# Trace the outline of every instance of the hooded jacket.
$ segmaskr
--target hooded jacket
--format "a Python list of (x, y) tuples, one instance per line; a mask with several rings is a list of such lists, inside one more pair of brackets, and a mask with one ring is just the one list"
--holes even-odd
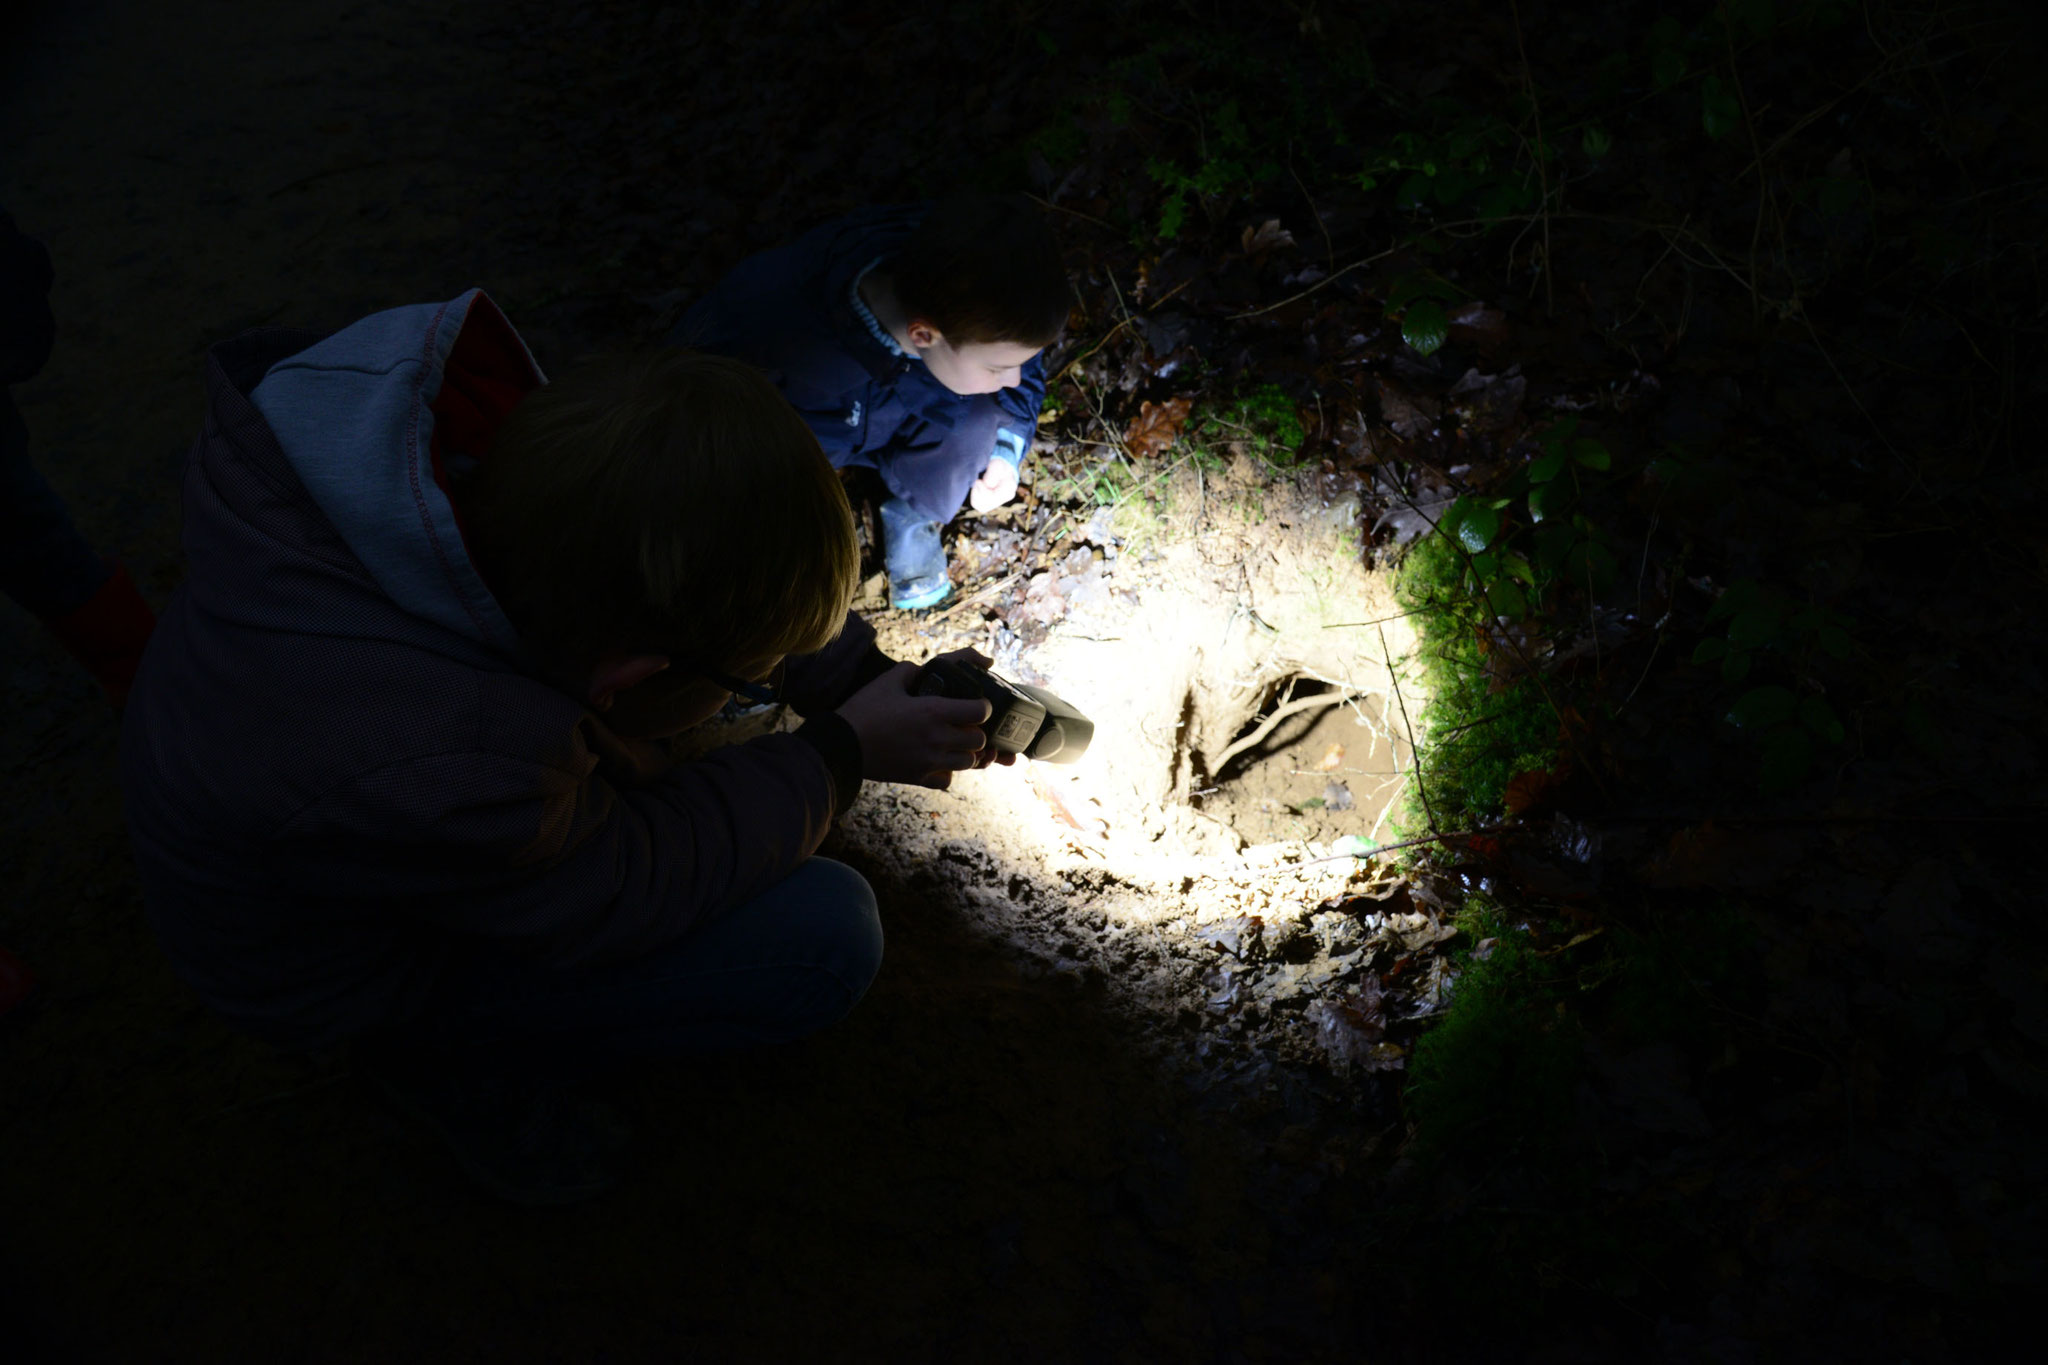
[[(890, 351), (855, 311), (851, 297), (858, 277), (900, 248), (929, 208), (926, 204), (873, 207), (824, 224), (792, 242), (744, 259), (687, 312), (669, 340), (746, 360), (767, 372), (811, 428), (834, 466), (875, 467), (890, 491), (933, 521), (950, 520), (989, 457), (1019, 465), (1031, 446), (1047, 385), (1041, 355), (1024, 364), (1019, 384), (990, 396), (962, 397), (932, 378), (922, 362)], [(982, 404), (993, 402), (994, 445), (964, 465), (946, 447), (946, 438)]]
[(288, 1047), (318, 1047), (417, 1012), (449, 956), (483, 941), (562, 967), (631, 957), (761, 893), (812, 853), (859, 786), (859, 744), (831, 707), (889, 664), (858, 617), (820, 654), (790, 662), (789, 687), (799, 712), (820, 712), (798, 732), (767, 735), (636, 783), (632, 747), (583, 702), (542, 678), (468, 555), (446, 485), (449, 462), (486, 453), (498, 417), (544, 379), (516, 332), (480, 290), (446, 303), (391, 309), (328, 336), (267, 328), (212, 348), (206, 365), (207, 415), (184, 471), (185, 580), (164, 611), (125, 713), (120, 757), (128, 822), (148, 915), (175, 967), (213, 1007), (250, 1032)]

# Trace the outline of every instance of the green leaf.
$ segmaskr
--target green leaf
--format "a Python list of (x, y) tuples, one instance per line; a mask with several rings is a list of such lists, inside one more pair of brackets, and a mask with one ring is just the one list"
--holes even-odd
[(1817, 642), (1821, 650), (1832, 658), (1843, 659), (1848, 657), (1852, 649), (1852, 639), (1846, 631), (1836, 626), (1825, 626), (1817, 633)]
[(1845, 730), (1842, 723), (1825, 700), (1817, 696), (1808, 695), (1800, 699), (1798, 713), (1800, 723), (1817, 736), (1837, 746), (1845, 741)]
[(1591, 160), (1598, 161), (1603, 159), (1612, 151), (1613, 139), (1609, 134), (1597, 126), (1587, 127), (1582, 139), (1582, 150)]
[(1575, 540), (1575, 534), (1569, 525), (1561, 522), (1551, 521), (1537, 527), (1535, 532), (1536, 552), (1536, 563), (1547, 573), (1555, 573), (1561, 567)]
[(1323, 797), (1314, 797), (1298, 802), (1297, 810), (1320, 809), (1324, 807), (1326, 803)]
[(1687, 70), (1687, 62), (1683, 51), (1675, 46), (1658, 48), (1652, 55), (1652, 78), (1655, 88), (1660, 92), (1670, 88), (1684, 78)]
[(1475, 555), (1485, 550), (1499, 532), (1500, 514), (1491, 508), (1474, 506), (1470, 508), (1458, 525), (1456, 534), (1459, 543), (1467, 552)]
[(1709, 137), (1718, 141), (1733, 131), (1742, 116), (1738, 98), (1723, 80), (1718, 72), (1708, 73), (1702, 87), (1702, 124)]
[(1565, 571), (1575, 585), (1585, 588), (1596, 596), (1611, 587), (1616, 577), (1618, 566), (1613, 554), (1604, 546), (1591, 541), (1582, 541), (1574, 546), (1566, 558)]
[(1743, 579), (1731, 584), (1716, 600), (1707, 617), (1709, 622), (1728, 617), (1745, 610), (1759, 603), (1763, 595), (1761, 585), (1752, 579)]
[(1529, 468), (1528, 475), (1532, 484), (1543, 484), (1555, 479), (1565, 466), (1567, 455), (1563, 449), (1547, 451), (1536, 459)]
[(1402, 318), (1402, 335), (1405, 342), (1421, 355), (1429, 355), (1440, 349), (1448, 338), (1449, 321), (1442, 305), (1432, 300), (1415, 301), (1405, 311)]
[(1522, 588), (1510, 578), (1503, 578), (1489, 585), (1487, 589), (1487, 598), (1492, 611), (1497, 616), (1518, 620), (1527, 613), (1527, 600)]
[(1764, 734), (1761, 744), (1761, 785), (1766, 792), (1781, 792), (1793, 786), (1806, 776), (1811, 764), (1811, 741), (1805, 731), (1790, 725), (1781, 725)]
[(1706, 664), (1722, 660), (1729, 652), (1728, 641), (1719, 637), (1708, 637), (1700, 642), (1691, 656), (1693, 662), (1697, 664)]
[(1581, 438), (1573, 440), (1570, 447), (1571, 458), (1584, 467), (1598, 471), (1605, 471), (1611, 467), (1611, 454), (1604, 445), (1595, 440)]
[(1732, 645), (1745, 648), (1755, 648), (1776, 643), (1782, 619), (1779, 610), (1774, 606), (1766, 604), (1747, 609), (1737, 614), (1729, 626), (1728, 637)]
[(1538, 523), (1557, 517), (1569, 509), (1573, 501), (1573, 490), (1568, 482), (1554, 481), (1532, 488), (1529, 495), (1529, 508), (1532, 521)]
[(1752, 654), (1745, 650), (1731, 650), (1723, 662), (1721, 672), (1724, 683), (1732, 686), (1747, 677), (1752, 663)]
[(1471, 568), (1481, 581), (1490, 580), (1496, 576), (1498, 564), (1496, 556), (1492, 552), (1474, 553)]
[(1725, 718), (1736, 728), (1754, 732), (1760, 732), (1792, 722), (1798, 702), (1790, 689), (1780, 685), (1766, 685), (1748, 690), (1733, 703)]
[(1514, 553), (1504, 553), (1503, 564), (1508, 574), (1513, 578), (1532, 588), (1535, 583), (1535, 575), (1526, 556)]
[(1455, 287), (1439, 277), (1424, 271), (1398, 275), (1389, 286), (1386, 301), (1388, 309), (1398, 311), (1417, 299), (1432, 298), (1449, 301), (1459, 295)]

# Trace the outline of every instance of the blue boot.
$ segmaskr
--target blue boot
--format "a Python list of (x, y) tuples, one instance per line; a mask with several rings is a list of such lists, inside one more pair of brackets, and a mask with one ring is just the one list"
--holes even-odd
[(883, 503), (880, 508), (884, 561), (889, 580), (891, 605), (899, 610), (914, 611), (936, 606), (952, 592), (947, 570), (947, 559), (941, 539), (942, 524), (925, 518), (903, 499), (897, 498)]

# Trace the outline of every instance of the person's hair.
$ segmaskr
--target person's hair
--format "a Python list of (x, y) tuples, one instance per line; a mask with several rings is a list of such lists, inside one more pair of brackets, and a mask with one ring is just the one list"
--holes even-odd
[(486, 458), (458, 484), (456, 499), (472, 554), (523, 640), (553, 666), (581, 666), (608, 650), (670, 654), (680, 661), (724, 669), (763, 656), (813, 652), (838, 634), (858, 580), (858, 551), (848, 497), (814, 436), (765, 375), (740, 361), (666, 347), (585, 361), (529, 395), (506, 417)]
[(1055, 238), (1036, 204), (1020, 194), (956, 196), (936, 202), (900, 247), (888, 267), (898, 302), (908, 316), (925, 318), (952, 344), (1007, 342), (1042, 348), (1056, 339), (1066, 322), (1073, 297)]

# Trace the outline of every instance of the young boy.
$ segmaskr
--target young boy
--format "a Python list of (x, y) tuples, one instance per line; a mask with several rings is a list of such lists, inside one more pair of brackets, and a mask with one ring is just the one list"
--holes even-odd
[[(578, 369), (550, 384), (491, 301), (475, 290), (450, 302), (381, 312), (327, 337), (269, 328), (214, 347), (207, 362), (208, 416), (185, 470), (186, 581), (166, 608), (125, 713), (121, 774), (147, 913), (178, 971), (232, 1024), (288, 1049), (353, 1043), (360, 1064), (402, 1105), (438, 1128), (471, 1174), (509, 1199), (564, 1203), (604, 1187), (623, 1137), (593, 1109), (562, 1102), (565, 1074), (608, 1058), (792, 1039), (845, 1015), (877, 971), (882, 939), (872, 892), (854, 871), (811, 855), (865, 778), (942, 785), (976, 761), (987, 704), (910, 695), (914, 666), (890, 662), (848, 608), (858, 568), (846, 496), (810, 433), (765, 379), (735, 360), (668, 350)], [(787, 699), (807, 722), (672, 768), (650, 741), (702, 721), (736, 693)]]
[(937, 605), (951, 592), (940, 531), (968, 499), (977, 512), (991, 510), (1014, 495), (1046, 389), (1040, 354), (1063, 328), (1072, 298), (1056, 243), (1035, 205), (1018, 195), (988, 195), (869, 209), (823, 225), (791, 243), (742, 261), (684, 316), (670, 340), (745, 359), (766, 371), (813, 430), (833, 465), (875, 467), (891, 496), (880, 509), (891, 605), (909, 611)]

